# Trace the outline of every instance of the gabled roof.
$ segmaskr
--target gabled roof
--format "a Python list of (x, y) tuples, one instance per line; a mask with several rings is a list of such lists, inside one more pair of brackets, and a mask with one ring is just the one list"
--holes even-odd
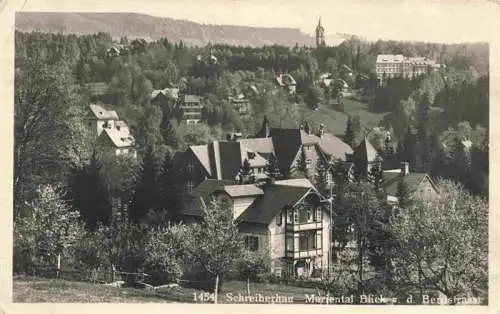
[(319, 140), (319, 146), (322, 152), (328, 155), (341, 160), (346, 161), (346, 155), (349, 155), (353, 153), (352, 148), (348, 144), (344, 142), (339, 138), (335, 136), (330, 133), (325, 133)]
[(354, 153), (354, 154), (358, 160), (361, 160), (365, 162), (370, 163), (375, 161), (378, 154), (376, 150), (373, 146), (367, 139), (366, 136), (361, 143), (355, 148)]
[(253, 149), (246, 147), (245, 143), (240, 141), (214, 141), (206, 145), (189, 146), (189, 148), (210, 176), (220, 180), (221, 179), (235, 180), (245, 159), (248, 159), (251, 168), (260, 167), (265, 167), (267, 163), (266, 159)]
[(281, 172), (285, 173), (289, 170), (291, 166), (293, 161), (297, 154), (301, 145), (301, 134), (299, 129), (290, 129), (272, 128), (270, 132), (274, 148), (274, 150), (278, 160), (278, 166)]
[(203, 181), (192, 191), (191, 195), (187, 197), (185, 206), (183, 206), (182, 211), (182, 215), (197, 216), (201, 216), (202, 214), (201, 207), (202, 209), (202, 199), (205, 203), (209, 201), (209, 197), (212, 193), (218, 189), (222, 189), (228, 185), (235, 184), (235, 182), (230, 180), (220, 180), (208, 179)]
[(223, 190), (232, 197), (234, 198), (238, 197), (251, 196), (260, 195), (264, 194), (264, 191), (260, 188), (253, 184), (246, 184), (244, 185), (228, 185), (224, 186)]
[(90, 104), (89, 107), (91, 111), (95, 118), (99, 120), (117, 120), (119, 119), (117, 113), (114, 111), (109, 111), (105, 109), (101, 106), (96, 104)]
[(250, 138), (248, 139), (241, 139), (240, 141), (243, 145), (249, 149), (254, 151), (260, 154), (272, 154), (274, 151), (273, 143), (271, 138)]
[(107, 136), (117, 148), (122, 148), (129, 147), (133, 146), (135, 142), (134, 138), (130, 133), (128, 129), (129, 128), (120, 128), (119, 130), (116, 128), (103, 128), (104, 132), (102, 132), (100, 136)]
[(153, 90), (151, 94), (151, 96), (153, 99), (157, 97), (160, 94), (162, 94), (167, 97), (177, 99), (179, 95), (179, 88), (165, 88), (163, 89)]
[(426, 173), (409, 173), (405, 175), (395, 172), (387, 172), (383, 171), (383, 179), (386, 193), (389, 195), (394, 196), (397, 194), (397, 188), (398, 184), (402, 179), (406, 183), (408, 187), (410, 192), (416, 191), (424, 179), (428, 178), (431, 182), (434, 186), (434, 184), (430, 178)]
[(275, 184), (264, 187), (264, 194), (260, 196), (238, 217), (238, 221), (243, 222), (266, 224), (269, 224), (276, 216), (280, 212), (287, 206), (293, 206), (305, 196), (310, 191), (316, 193), (312, 188), (300, 186)]
[(209, 156), (208, 151), (208, 146), (206, 145), (196, 145), (194, 146), (189, 146), (189, 148), (193, 153), (205, 169), (209, 175), (212, 175)]

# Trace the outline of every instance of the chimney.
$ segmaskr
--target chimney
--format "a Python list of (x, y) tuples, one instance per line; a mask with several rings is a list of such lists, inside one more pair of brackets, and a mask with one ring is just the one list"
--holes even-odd
[(319, 127), (318, 133), (318, 137), (322, 138), (324, 134), (324, 125), (322, 122)]
[(401, 162), (401, 175), (405, 176), (405, 175), (409, 174), (409, 162)]

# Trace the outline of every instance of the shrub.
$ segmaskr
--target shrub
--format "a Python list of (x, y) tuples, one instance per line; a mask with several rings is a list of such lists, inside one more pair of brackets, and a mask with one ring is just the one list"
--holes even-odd
[(239, 272), (240, 280), (249, 280), (255, 282), (261, 282), (269, 280), (271, 274), (270, 265), (270, 259), (268, 255), (264, 252), (245, 252), (242, 256), (237, 263), (237, 267)]
[(145, 270), (151, 277), (148, 278), (153, 285), (169, 283), (178, 283), (183, 275), (183, 270), (180, 262), (183, 254), (182, 238), (185, 236), (185, 230), (183, 225), (174, 225), (167, 227), (161, 227), (153, 230), (147, 239), (145, 245)]

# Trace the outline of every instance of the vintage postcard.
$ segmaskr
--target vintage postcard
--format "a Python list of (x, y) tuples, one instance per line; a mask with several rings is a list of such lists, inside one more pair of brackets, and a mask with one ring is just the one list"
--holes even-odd
[(457, 310), (493, 312), (496, 305), (494, 252), (496, 233), (494, 226), (494, 157), (490, 158), (495, 133), (493, 102), (498, 49), (493, 40), (495, 18), (500, 16), (500, 4), (493, 1), (229, 1), (34, 1), (2, 2), (2, 77), (4, 170), (2, 202), (4, 239), (1, 310), (7, 313), (22, 311), (62, 312), (70, 308), (77, 311), (126, 310), (131, 302), (158, 312), (192, 306), (199, 311), (221, 309), (211, 304), (234, 305), (226, 311), (253, 311), (284, 304), (294, 311), (372, 310), (408, 311), (431, 305), (430, 311)]

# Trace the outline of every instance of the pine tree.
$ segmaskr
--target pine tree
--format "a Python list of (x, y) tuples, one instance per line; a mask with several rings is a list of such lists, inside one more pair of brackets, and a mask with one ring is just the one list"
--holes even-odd
[(402, 179), (398, 182), (396, 196), (397, 197), (399, 201), (399, 205), (401, 208), (405, 208), (409, 206), (411, 204), (409, 187), (408, 186), (406, 182)]
[(149, 210), (157, 210), (159, 207), (159, 197), (158, 184), (159, 166), (153, 152), (153, 146), (149, 145), (146, 149), (142, 164), (142, 168), (136, 182), (135, 189), (129, 214), (130, 221), (134, 223), (139, 223), (147, 214)]
[(328, 189), (329, 184), (328, 181), (327, 174), (330, 170), (328, 166), (328, 164), (325, 158), (321, 157), (319, 157), (317, 162), (316, 165), (316, 171), (314, 181), (315, 185), (319, 192), (325, 195)]
[(275, 179), (277, 179), (280, 177), (280, 173), (278, 161), (275, 155), (273, 154), (271, 154), (269, 161), (266, 167), (266, 172), (268, 175), (269, 176)]
[(353, 122), (351, 118), (351, 116), (348, 116), (347, 124), (345, 132), (345, 142), (348, 144), (352, 147), (354, 144), (355, 136), (353, 128)]
[(102, 164), (94, 151), (91, 157), (89, 164), (82, 168), (72, 169), (69, 181), (69, 198), (72, 202), (72, 204), (80, 213), (86, 224), (90, 229), (94, 229), (100, 223), (106, 224), (109, 223), (112, 215), (112, 208), (110, 192), (101, 173)]
[(374, 189), (377, 193), (379, 193), (383, 191), (383, 178), (382, 163), (382, 159), (377, 155), (376, 159), (373, 164), (368, 175), (368, 181), (373, 185)]
[(163, 212), (166, 219), (176, 221), (179, 217), (183, 197), (179, 182), (180, 182), (180, 176), (173, 162), (173, 154), (168, 150), (165, 155), (161, 171), (159, 177), (160, 202), (159, 206), (159, 210)]

